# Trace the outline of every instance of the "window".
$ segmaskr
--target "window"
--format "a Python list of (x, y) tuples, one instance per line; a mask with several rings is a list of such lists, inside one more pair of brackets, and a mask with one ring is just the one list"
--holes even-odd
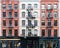
[(22, 12), (22, 18), (26, 17), (25, 16), (25, 12)]
[(22, 36), (25, 36), (25, 29), (22, 29)]
[(34, 20), (34, 26), (37, 26), (37, 20)]
[(48, 4), (48, 9), (51, 9), (52, 7), (52, 5), (50, 4)]
[(6, 17), (6, 12), (3, 12), (3, 17)]
[(57, 12), (54, 12), (54, 16), (55, 18), (59, 15), (58, 14)]
[(30, 12), (28, 12), (28, 17), (32, 17), (32, 13)]
[(48, 17), (52, 17), (52, 13), (50, 12), (48, 12)]
[(43, 4), (41, 5), (42, 9), (45, 9), (45, 4)]
[(6, 26), (6, 20), (3, 20), (3, 26)]
[(45, 22), (46, 21), (42, 20), (42, 26), (45, 26)]
[(38, 8), (38, 5), (36, 4), (34, 4), (34, 8)]
[(54, 37), (57, 37), (57, 29), (54, 29)]
[(34, 12), (34, 16), (37, 17), (38, 16), (38, 12)]
[(9, 26), (12, 26), (12, 20), (9, 20)]
[(12, 12), (8, 12), (8, 17), (12, 17)]
[(14, 15), (16, 17), (18, 17), (18, 12), (15, 12)]
[(9, 29), (9, 36), (12, 36), (12, 29)]
[(48, 20), (48, 26), (51, 26), (51, 20)]
[(28, 26), (31, 26), (31, 22), (33, 21), (29, 20), (28, 21)]
[(6, 29), (4, 29), (3, 32), (3, 36), (6, 36)]
[(5, 9), (6, 9), (6, 4), (2, 4), (2, 8)]
[(48, 29), (48, 37), (51, 37), (51, 29)]
[(18, 8), (18, 4), (14, 4), (14, 8), (17, 9)]
[(25, 9), (25, 4), (22, 4), (22, 9)]
[(45, 29), (42, 29), (42, 37), (46, 36), (45, 35)]
[(15, 26), (18, 26), (18, 20), (15, 20)]
[(42, 12), (42, 17), (45, 17), (45, 12)]
[(22, 20), (22, 26), (25, 26), (25, 20)]
[(58, 5), (56, 4), (54, 4), (54, 9), (57, 9), (58, 7)]
[(28, 29), (28, 36), (31, 36), (32, 35), (31, 30), (32, 29)]
[(32, 5), (30, 4), (28, 4), (28, 9), (31, 9), (32, 7)]
[(8, 7), (8, 9), (12, 9), (12, 4), (9, 4)]
[(38, 36), (37, 35), (38, 30), (36, 29), (34, 29), (34, 36)]
[(14, 32), (16, 37), (17, 35), (18, 37), (18, 30), (15, 30)]
[(57, 22), (58, 24), (57, 20), (54, 20), (54, 26), (57, 26)]

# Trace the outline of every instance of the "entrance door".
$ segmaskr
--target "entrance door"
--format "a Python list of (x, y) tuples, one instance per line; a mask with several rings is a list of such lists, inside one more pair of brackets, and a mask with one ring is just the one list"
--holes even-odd
[(50, 41), (46, 41), (46, 48), (53, 48), (53, 43)]
[(45, 48), (45, 43), (43, 42), (41, 43), (40, 44), (40, 48)]

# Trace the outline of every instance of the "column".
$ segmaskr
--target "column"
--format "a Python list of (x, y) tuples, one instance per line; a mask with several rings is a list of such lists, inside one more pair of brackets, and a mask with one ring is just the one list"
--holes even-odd
[(14, 39), (12, 42), (12, 48), (15, 48), (14, 44), (15, 46), (14, 41)]
[(9, 41), (7, 39), (6, 44), (6, 48), (10, 48), (9, 47), (8, 44), (9, 46)]

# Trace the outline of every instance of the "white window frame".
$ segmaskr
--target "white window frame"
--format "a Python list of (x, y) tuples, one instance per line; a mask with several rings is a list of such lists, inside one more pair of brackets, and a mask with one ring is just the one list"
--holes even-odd
[(54, 4), (54, 9), (57, 9), (58, 8), (58, 4)]
[(43, 12), (41, 13), (42, 17), (45, 17), (45, 12)]
[(45, 9), (45, 4), (42, 4), (41, 7), (41, 9)]

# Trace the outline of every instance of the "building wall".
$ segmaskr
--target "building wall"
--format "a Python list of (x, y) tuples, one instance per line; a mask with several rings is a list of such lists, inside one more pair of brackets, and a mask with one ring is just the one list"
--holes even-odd
[[(40, 9), (40, 13), (41, 11), (40, 15), (41, 15), (40, 18), (41, 19), (40, 23), (41, 25), (41, 21), (44, 20), (45, 22), (45, 26), (40, 25), (42, 26), (40, 27), (41, 29), (40, 30), (44, 29), (45, 31), (45, 37), (48, 37), (48, 31), (46, 30), (51, 29), (51, 37), (54, 37), (54, 29), (57, 29), (58, 30), (59, 28), (57, 23), (57, 26), (54, 26), (54, 20), (57, 20), (59, 22), (58, 20), (60, 19), (58, 19), (59, 15), (58, 14), (57, 18), (54, 18), (54, 13), (54, 12), (58, 12), (58, 7), (55, 11), (54, 6), (54, 4), (57, 4), (58, 6), (58, 0), (48, 0), (50, 1), (46, 0), (41, 0), (41, 2), (39, 3), (41, 3), (40, 7), (42, 8), (42, 4), (45, 4), (45, 9)], [(47, 19), (47, 15), (48, 17), (47, 13), (48, 15), (47, 7), (48, 9), (48, 4), (51, 4), (52, 6), (52, 11), (51, 9), (52, 16), (53, 18), (49, 19)], [(48, 22), (48, 20), (51, 20), (52, 28), (47, 28)], [(43, 18), (41, 14), (43, 11), (44, 13), (45, 11), (45, 17)], [(59, 32), (60, 31), (57, 31), (57, 37), (59, 33)], [(40, 32), (41, 34), (42, 37), (42, 31)]]
[[(38, 31), (37, 33), (39, 37), (40, 35), (40, 29), (39, 31), (40, 27), (40, 10), (39, 12), (40, 8), (40, 3), (38, 2), (32, 2), (34, 1), (30, 2), (26, 1), (26, 2), (23, 1), (19, 3), (19, 19), (20, 17), (19, 21), (19, 25), (20, 27), (19, 28), (21, 36), (22, 34), (22, 29), (25, 29), (25, 36), (27, 32), (28, 32), (26, 27), (28, 23), (27, 18), (26, 18), (28, 14), (27, 15), (27, 10), (28, 4), (31, 4), (33, 9), (32, 13), (33, 13), (34, 16), (34, 12), (37, 11), (38, 13), (38, 14), (35, 20), (39, 21), (38, 22), (38, 26), (34, 28), (39, 30)], [(24, 11), (26, 13), (25, 18), (22, 18), (22, 14), (20, 14)], [(22, 24), (22, 20), (23, 20), (27, 21), (25, 22), (25, 26), (23, 28)], [(38, 8), (36, 9), (34, 8), (34, 4), (38, 4)], [(25, 4), (25, 9), (22, 9), (22, 4)], [(34, 29), (32, 29), (33, 34), (34, 34), (34, 30), (33, 32)], [(33, 20), (34, 22), (34, 19)]]
[[(1, 28), (3, 32), (3, 29), (6, 29), (6, 36), (9, 36), (9, 29), (12, 29), (12, 35), (13, 37), (15, 32), (13, 31), (15, 30), (19, 30), (19, 27), (18, 26), (14, 26), (14, 20), (18, 20), (19, 22), (19, 14), (18, 16), (17, 18), (14, 18), (14, 13), (14, 12), (18, 12), (19, 13), (19, 10), (18, 11), (19, 8), (18, 6), (18, 9), (14, 9), (14, 4), (18, 4), (19, 5), (19, 4), (18, 0), (14, 1), (16, 0), (12, 1), (14, 0), (8, 0), (10, 1), (6, 0), (7, 1), (2, 0), (2, 3), (0, 4), (6, 4), (6, 9), (2, 9), (1, 10), (2, 12), (0, 13), (5, 12), (6, 12), (6, 18), (5, 18), (1, 16), (1, 20), (4, 21), (2, 20), (6, 20), (6, 26), (3, 26), (2, 22), (3, 23), (2, 21), (1, 24), (2, 27)], [(8, 16), (8, 12), (12, 12), (12, 16), (13, 18), (9, 18)], [(8, 8), (8, 4), (11, 4), (12, 6), (12, 10), (9, 10)], [(8, 24), (10, 23), (8, 23), (10, 19), (11, 21), (12, 19), (12, 27), (8, 27), (10, 26)], [(0, 7), (2, 8), (2, 6)], [(0, 15), (2, 15), (1, 13)], [(20, 31), (18, 31), (18, 32), (19, 32)], [(2, 34), (3, 34), (3, 33), (2, 32)]]

